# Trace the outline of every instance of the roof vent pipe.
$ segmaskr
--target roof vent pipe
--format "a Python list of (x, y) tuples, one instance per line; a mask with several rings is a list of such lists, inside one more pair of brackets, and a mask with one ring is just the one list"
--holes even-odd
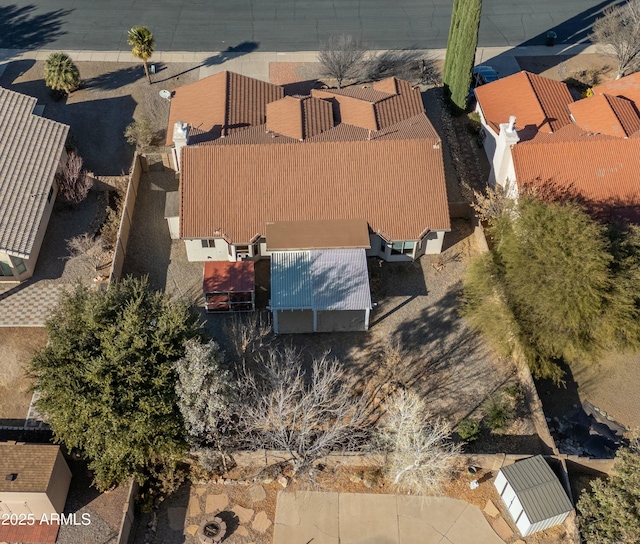
[(513, 116), (513, 115), (509, 117), (509, 122), (508, 126), (507, 131), (512, 132), (514, 132), (515, 128), (516, 116)]

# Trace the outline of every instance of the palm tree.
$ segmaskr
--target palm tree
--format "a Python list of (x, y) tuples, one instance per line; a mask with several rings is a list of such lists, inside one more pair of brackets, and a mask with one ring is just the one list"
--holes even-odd
[(151, 83), (147, 62), (152, 55), (154, 50), (154, 42), (153, 35), (148, 28), (141, 26), (133, 26), (128, 32), (128, 44), (132, 46), (132, 54), (143, 61), (145, 72), (149, 83)]
[(68, 95), (79, 88), (80, 84), (80, 75), (77, 67), (69, 56), (62, 52), (54, 52), (45, 60), (44, 77), (45, 85), (55, 91), (63, 91)]

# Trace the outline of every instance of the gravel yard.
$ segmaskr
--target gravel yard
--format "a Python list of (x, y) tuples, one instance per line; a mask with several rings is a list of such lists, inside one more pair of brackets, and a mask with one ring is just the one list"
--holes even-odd
[(133, 155), (134, 148), (127, 143), (123, 134), (127, 125), (142, 115), (150, 117), (155, 134), (155, 143), (163, 145), (170, 102), (159, 97), (158, 92), (162, 89), (171, 90), (196, 80), (198, 75), (198, 65), (181, 63), (157, 64), (157, 73), (152, 76), (152, 85), (147, 84), (142, 65), (110, 62), (77, 62), (84, 86), (65, 99), (55, 101), (43, 80), (44, 62), (23, 60), (10, 63), (0, 78), (0, 85), (9, 89), (36, 97), (39, 104), (45, 105), (44, 117), (68, 124), (71, 128), (71, 142), (77, 146), (87, 169), (98, 175), (119, 175), (129, 169)]

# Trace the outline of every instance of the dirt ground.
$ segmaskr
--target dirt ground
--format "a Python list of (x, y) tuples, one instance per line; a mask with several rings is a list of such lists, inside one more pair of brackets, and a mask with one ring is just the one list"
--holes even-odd
[(151, 76), (152, 84), (147, 83), (142, 65), (108, 62), (77, 62), (84, 86), (65, 99), (55, 100), (43, 80), (43, 62), (24, 60), (11, 63), (0, 78), (0, 86), (35, 97), (45, 106), (44, 117), (68, 124), (71, 128), (71, 142), (77, 146), (87, 169), (97, 175), (112, 176), (127, 172), (131, 164), (134, 148), (127, 143), (123, 134), (127, 125), (142, 115), (150, 117), (155, 134), (155, 144), (164, 144), (169, 107), (169, 102), (158, 95), (161, 89), (172, 90), (197, 79), (199, 65), (179, 63), (166, 64), (156, 63), (157, 73)]
[[(24, 374), (25, 367), (36, 350), (43, 347), (46, 342), (46, 331), (41, 328), (0, 328), (0, 425), (22, 424), (22, 420), (26, 418), (31, 399), (31, 393), (27, 392), (32, 383)], [(18, 423), (8, 420), (20, 420)]]
[(567, 56), (559, 55), (555, 56), (523, 57), (515, 57), (518, 63), (522, 69), (559, 81), (563, 81), (571, 87), (578, 88), (585, 86), (593, 86), (604, 83), (615, 77), (615, 59), (606, 55), (598, 54), (581, 54), (573, 56)]

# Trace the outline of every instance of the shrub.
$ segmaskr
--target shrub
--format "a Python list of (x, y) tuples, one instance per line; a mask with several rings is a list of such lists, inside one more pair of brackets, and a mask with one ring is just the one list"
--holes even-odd
[(508, 401), (502, 395), (495, 395), (488, 398), (484, 405), (484, 410), (488, 427), (493, 431), (497, 431), (505, 429), (512, 421), (514, 417), (514, 410)]
[(126, 137), (129, 144), (136, 145), (137, 149), (141, 149), (150, 145), (153, 139), (153, 132), (150, 119), (147, 116), (143, 116), (139, 119), (134, 121), (127, 126), (123, 135)]
[(478, 437), (481, 429), (480, 422), (476, 420), (470, 418), (466, 418), (459, 423), (458, 428), (458, 433), (461, 438), (469, 442), (475, 441)]
[(69, 56), (61, 52), (54, 52), (49, 55), (45, 62), (44, 75), (45, 85), (54, 91), (69, 94), (79, 88), (81, 83), (80, 76), (78, 69)]

